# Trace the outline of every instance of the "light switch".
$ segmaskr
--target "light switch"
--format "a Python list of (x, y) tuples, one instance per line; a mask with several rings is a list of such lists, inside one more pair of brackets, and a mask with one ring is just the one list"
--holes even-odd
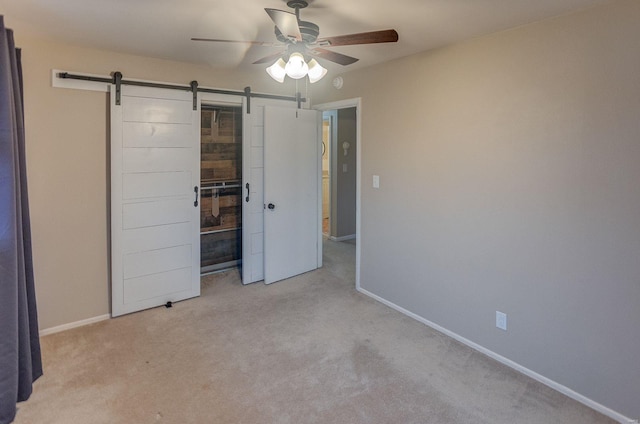
[(343, 165), (342, 169), (343, 173), (349, 172), (348, 171), (348, 167), (346, 163), (344, 164)]
[(379, 188), (380, 186), (380, 177), (377, 175), (373, 175), (373, 188)]

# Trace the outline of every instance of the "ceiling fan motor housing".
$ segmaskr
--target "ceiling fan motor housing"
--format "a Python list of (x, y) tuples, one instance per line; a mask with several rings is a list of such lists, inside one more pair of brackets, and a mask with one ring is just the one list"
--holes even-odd
[(308, 2), (304, 0), (291, 0), (287, 2), (287, 6), (294, 9), (300, 9), (305, 8), (308, 6)]

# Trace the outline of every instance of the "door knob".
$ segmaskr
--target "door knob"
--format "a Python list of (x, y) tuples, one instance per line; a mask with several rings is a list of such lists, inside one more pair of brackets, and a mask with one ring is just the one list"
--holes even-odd
[(275, 209), (275, 205), (273, 203), (269, 203), (268, 205), (268, 209), (272, 210)]

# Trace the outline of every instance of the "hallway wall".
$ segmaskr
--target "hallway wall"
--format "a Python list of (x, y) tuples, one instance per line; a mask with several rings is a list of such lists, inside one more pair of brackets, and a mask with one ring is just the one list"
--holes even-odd
[[(336, 206), (335, 210), (336, 220), (335, 236), (339, 238), (342, 237), (355, 236), (356, 230), (356, 186), (357, 164), (356, 160), (357, 156), (356, 133), (356, 108), (347, 108), (337, 110), (337, 142), (335, 145), (336, 150), (337, 168), (336, 177), (337, 181)], [(345, 157), (343, 146), (343, 142), (348, 142), (350, 146)], [(346, 173), (343, 167), (346, 166)]]

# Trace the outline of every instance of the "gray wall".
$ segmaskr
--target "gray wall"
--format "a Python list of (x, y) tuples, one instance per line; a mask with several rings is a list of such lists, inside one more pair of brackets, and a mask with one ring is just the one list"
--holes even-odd
[[(337, 169), (336, 178), (337, 182), (336, 205), (335, 216), (337, 217), (336, 221), (335, 236), (340, 237), (355, 235), (356, 231), (356, 158), (357, 153), (356, 138), (356, 108), (351, 108), (341, 109), (337, 111), (338, 118), (337, 133), (337, 146), (335, 146), (337, 161)], [(344, 151), (341, 144), (346, 141), (350, 143), (347, 156), (344, 155)], [(343, 172), (343, 165), (347, 164), (347, 172)]]
[[(460, 44), (344, 75), (344, 89), (335, 91), (325, 82), (326, 91), (315, 99), (316, 103), (362, 97), (362, 227), (361, 287), (627, 416), (640, 418), (640, 133), (640, 1), (623, 0), (570, 15), (479, 38)], [(495, 310), (508, 313), (508, 332), (495, 329)], [(373, 174), (381, 175), (381, 189), (370, 187)]]

